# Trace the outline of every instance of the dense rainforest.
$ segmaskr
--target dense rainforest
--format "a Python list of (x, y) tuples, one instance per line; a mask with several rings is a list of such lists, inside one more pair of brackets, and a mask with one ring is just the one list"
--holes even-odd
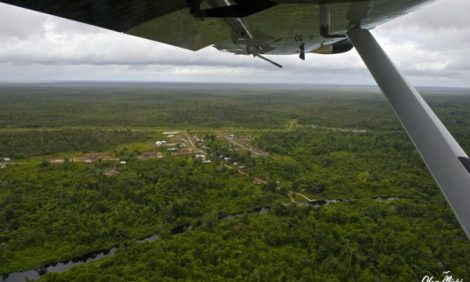
[[(401, 281), (420, 281), (426, 274), (442, 279), (442, 272), (450, 271), (455, 278), (470, 279), (470, 243), (416, 151), (385, 102), (374, 88), (358, 87), (337, 90), (327, 87), (289, 89), (288, 87), (193, 85), (66, 85), (0, 86), (0, 260), (0, 279), (7, 281), (10, 273), (37, 269), (41, 281)], [(470, 89), (425, 89), (426, 97), (466, 150), (470, 152)], [(113, 249), (117, 251), (101, 259), (81, 264), (64, 271), (47, 273), (48, 266), (81, 258), (97, 251)], [(87, 163), (68, 156), (105, 152), (113, 157)], [(155, 142), (167, 138), (169, 146), (158, 147)], [(47, 161), (63, 156), (62, 162)]]
[(6, 156), (16, 159), (22, 159), (30, 157), (52, 154), (60, 152), (77, 151), (89, 152), (92, 151), (101, 151), (115, 147), (117, 145), (145, 139), (150, 134), (143, 132), (124, 130), (82, 129), (79, 128), (75, 129), (64, 128), (66, 129), (59, 129), (47, 130), (43, 129), (39, 130), (0, 131), (0, 156)]

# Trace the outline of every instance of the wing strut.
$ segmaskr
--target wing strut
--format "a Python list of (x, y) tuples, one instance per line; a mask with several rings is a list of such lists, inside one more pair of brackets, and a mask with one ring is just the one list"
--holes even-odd
[(470, 181), (469, 158), (443, 124), (417, 91), (401, 74), (368, 30), (356, 28), (349, 31), (348, 36), (388, 100), (397, 116), (423, 159), (426, 165), (454, 212), (468, 238), (470, 239)]
[(262, 56), (264, 55), (257, 54), (253, 54), (254, 57), (257, 57), (269, 63), (273, 64), (273, 65), (278, 67), (279, 68), (283, 68), (283, 66), (281, 64), (277, 63), (272, 60), (268, 59), (269, 58)]

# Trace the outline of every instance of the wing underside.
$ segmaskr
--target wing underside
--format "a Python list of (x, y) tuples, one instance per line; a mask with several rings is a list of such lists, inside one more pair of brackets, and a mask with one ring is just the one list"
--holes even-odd
[[(0, 2), (76, 21), (107, 29), (173, 45), (192, 50), (198, 50), (222, 39), (218, 38), (224, 31), (214, 18), (202, 21), (193, 17), (188, 12), (188, 5), (186, 0), (88, 0), (76, 1), (64, 0), (60, 1), (52, 0), (9, 0)], [(214, 30), (218, 30), (217, 34)]]
[[(332, 8), (332, 28), (339, 33), (344, 33), (352, 22), (359, 20), (363, 26), (368, 29), (402, 14), (429, 0), (256, 0), (61, 0), (2, 0), (0, 2), (116, 31), (180, 47), (194, 51), (213, 45), (220, 49), (239, 54), (251, 54), (249, 50), (255, 48), (259, 54), (295, 54), (301, 45), (308, 52), (330, 43), (319, 35), (318, 4), (330, 4)], [(247, 33), (251, 34), (251, 38), (247, 38)]]

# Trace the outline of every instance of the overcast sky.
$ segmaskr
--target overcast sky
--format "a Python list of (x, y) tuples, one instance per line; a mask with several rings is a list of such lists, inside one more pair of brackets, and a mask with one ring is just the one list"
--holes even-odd
[[(211, 46), (195, 53), (160, 43), (133, 37), (6, 5), (0, 3), (0, 81), (13, 82), (79, 80), (144, 81), (255, 82), (326, 83), (361, 84), (373, 84), (371, 77), (355, 50), (345, 54), (330, 56), (308, 54), (305, 63), (296, 56), (271, 56), (284, 65), (284, 69), (278, 69), (258, 59), (219, 52)], [(396, 63), (413, 83), (424, 86), (459, 86), (470, 87), (470, 0), (438, 0), (417, 11), (381, 26), (373, 31), (382, 45)]]

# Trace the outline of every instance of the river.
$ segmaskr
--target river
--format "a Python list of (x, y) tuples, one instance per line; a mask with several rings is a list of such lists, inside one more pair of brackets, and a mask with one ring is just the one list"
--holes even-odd
[[(35, 269), (11, 273), (7, 275), (0, 276), (0, 282), (24, 282), (26, 278), (32, 280), (36, 280), (47, 273), (57, 273), (64, 272), (75, 266), (81, 265), (87, 263), (100, 260), (114, 254), (117, 250), (118, 246), (115, 246), (110, 249), (100, 251), (88, 254), (79, 258), (75, 258), (68, 261), (48, 265)], [(221, 215), (218, 218), (219, 220), (236, 218), (241, 217), (247, 214), (262, 214), (269, 211), (269, 207), (260, 207), (247, 212), (240, 212), (231, 214)], [(332, 199), (328, 200), (310, 200), (308, 203), (314, 207), (318, 207), (343, 202), (357, 200), (355, 199)], [(182, 224), (171, 229), (170, 234), (174, 235), (182, 233), (193, 227), (191, 224)], [(371, 199), (381, 201), (393, 201), (407, 198), (387, 196), (389, 197), (375, 197)], [(158, 235), (151, 235), (151, 236), (135, 241), (138, 243), (142, 243), (155, 241), (159, 239)]]
[[(44, 266), (39, 268), (20, 272), (16, 272), (0, 276), (0, 282), (23, 282), (27, 279), (32, 280), (38, 280), (39, 278), (47, 273), (57, 273), (64, 272), (75, 266), (81, 265), (87, 263), (100, 260), (114, 254), (117, 250), (118, 246), (115, 246), (110, 249), (94, 252), (78, 258), (75, 258), (65, 262), (61, 262)], [(219, 220), (236, 218), (244, 216), (246, 214), (262, 214), (268, 212), (269, 207), (260, 207), (248, 212), (241, 212), (230, 214), (222, 215), (218, 217)], [(170, 230), (170, 234), (173, 235), (183, 233), (194, 226), (190, 224), (184, 224), (177, 226)], [(143, 243), (155, 241), (159, 239), (159, 235), (152, 235), (150, 236), (136, 241), (136, 243)]]

